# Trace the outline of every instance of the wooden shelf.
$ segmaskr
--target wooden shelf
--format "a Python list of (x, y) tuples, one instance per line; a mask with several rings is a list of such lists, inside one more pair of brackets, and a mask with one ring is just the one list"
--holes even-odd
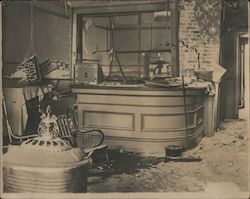
[[(151, 30), (158, 29), (169, 29), (170, 31), (171, 27), (171, 24), (167, 22), (158, 23), (160, 22), (152, 24), (149, 23), (147, 24), (142, 24), (140, 28), (142, 30), (149, 30), (153, 29)], [(114, 31), (119, 30), (138, 30), (138, 25), (136, 24), (117, 24), (119, 25), (115, 25), (115, 27), (113, 29)], [(110, 31), (112, 30), (112, 28), (103, 26), (101, 25), (95, 24), (93, 25), (97, 28), (104, 29)]]
[(171, 49), (169, 48), (165, 49), (161, 49), (153, 50), (115, 50), (116, 53), (119, 54), (134, 53), (138, 53), (153, 52), (171, 52)]

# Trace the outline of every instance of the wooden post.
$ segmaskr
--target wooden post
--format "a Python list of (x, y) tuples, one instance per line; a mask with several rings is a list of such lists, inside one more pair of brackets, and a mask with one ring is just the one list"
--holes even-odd
[(77, 61), (81, 61), (82, 59), (82, 46), (86, 44), (83, 44), (83, 40), (82, 35), (83, 31), (82, 30), (82, 26), (83, 22), (82, 21), (82, 17), (81, 15), (77, 15), (77, 21), (76, 25), (77, 23), (76, 34), (76, 54), (77, 52), (76, 59)]
[(151, 53), (146, 52), (144, 58), (144, 77), (147, 79), (149, 76), (149, 71), (150, 59), (149, 54)]
[(174, 5), (173, 6), (171, 9), (171, 49), (172, 67), (172, 75), (174, 76), (178, 76), (179, 74), (179, 60), (178, 45), (179, 47), (178, 38), (178, 32), (179, 16), (178, 12), (177, 1), (172, 1), (174, 2), (170, 2)]
[(76, 59), (76, 55), (77, 47), (76, 49), (77, 43), (77, 39), (76, 41), (77, 35), (77, 16), (76, 14), (72, 14), (72, 33), (71, 38), (72, 36), (71, 46), (72, 50), (71, 48), (71, 60), (72, 74), (71, 74), (74, 79), (75, 76), (75, 67)]
[(141, 60), (141, 52), (140, 54), (141, 46), (141, 15), (139, 12), (138, 17), (138, 52), (139, 50), (138, 55), (138, 78), (140, 78), (141, 74), (141, 66), (140, 68)]
[(71, 47), (72, 45), (72, 50), (71, 52), (72, 54), (71, 58), (72, 74), (73, 79), (75, 76), (75, 65), (77, 62), (82, 60), (82, 48), (83, 44), (82, 33), (83, 33), (82, 28), (82, 16), (78, 14), (73, 13), (72, 20), (72, 42)]
[(215, 83), (215, 95), (213, 99), (213, 129), (211, 130), (216, 131), (218, 127), (218, 109), (219, 93), (219, 83)]

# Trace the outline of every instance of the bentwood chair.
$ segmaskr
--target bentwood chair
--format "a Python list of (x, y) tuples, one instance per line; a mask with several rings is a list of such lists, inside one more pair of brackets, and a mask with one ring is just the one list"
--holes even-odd
[(3, 112), (3, 117), (5, 121), (8, 135), (9, 141), (10, 144), (17, 145), (21, 144), (23, 141), (28, 139), (31, 138), (38, 136), (37, 134), (26, 135), (20, 136), (15, 134), (12, 129), (10, 122), (9, 123), (8, 113), (5, 100), (3, 96), (2, 102)]
[(86, 131), (83, 130), (78, 128), (77, 120), (75, 114), (72, 110), (68, 110), (66, 114), (58, 115), (57, 118), (57, 122), (59, 129), (60, 134), (59, 138), (60, 137), (67, 140), (71, 143), (72, 146), (79, 147), (83, 148), (83, 149), (87, 156), (91, 161), (91, 167), (97, 167), (102, 165), (106, 165), (109, 169), (111, 165), (109, 159), (107, 148), (108, 148), (107, 144), (104, 144), (104, 135), (103, 131), (99, 129), (95, 129)]

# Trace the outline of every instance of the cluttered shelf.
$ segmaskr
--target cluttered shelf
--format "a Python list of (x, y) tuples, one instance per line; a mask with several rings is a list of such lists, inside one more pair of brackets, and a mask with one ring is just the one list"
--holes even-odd
[(66, 63), (61, 60), (54, 60), (48, 59), (42, 62), (39, 62), (37, 56), (30, 56), (32, 57), (25, 58), (25, 60), (21, 63), (16, 63), (16, 68), (14, 72), (10, 73), (8, 71), (4, 71), (3, 78), (3, 86), (9, 86), (13, 85), (17, 87), (20, 87), (28, 85), (38, 85), (44, 83), (45, 80), (68, 80), (72, 79), (71, 70), (71, 69), (70, 65)]
[(69, 86), (73, 89), (82, 89), (80, 88), (87, 89), (104, 89), (125, 90), (135, 90), (156, 91), (156, 90), (163, 91), (161, 90), (169, 91), (173, 90), (178, 91), (182, 91), (184, 85), (186, 90), (194, 90), (192, 89), (199, 90), (206, 90), (209, 86), (209, 82), (202, 81), (198, 82), (193, 82), (188, 84), (186, 83), (185, 82), (183, 86), (179, 78), (168, 78), (170, 79), (152, 80), (143, 80), (136, 82), (113, 82), (104, 82), (97, 84), (96, 84), (74, 83)]
[[(137, 90), (154, 91), (158, 90), (160, 91), (162, 90), (169, 91), (173, 90), (178, 91), (182, 91), (183, 88), (180, 86), (160, 87), (162, 86), (148, 86), (145, 84), (124, 84), (104, 83), (96, 85), (84, 84), (78, 83), (74, 84), (76, 83), (70, 85), (72, 89), (98, 89), (100, 90), (105, 89), (124, 90)], [(206, 90), (207, 88), (208, 87), (204, 85), (200, 86), (194, 86), (190, 85), (185, 87), (188, 90), (194, 90), (192, 89), (199, 90)]]

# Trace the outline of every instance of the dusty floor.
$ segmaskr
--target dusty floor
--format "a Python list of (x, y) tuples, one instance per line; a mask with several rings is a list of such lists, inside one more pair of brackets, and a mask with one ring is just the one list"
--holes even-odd
[(196, 148), (185, 153), (185, 156), (201, 157), (202, 161), (198, 162), (166, 162), (164, 158), (150, 157), (142, 157), (137, 154), (115, 151), (110, 153), (113, 165), (111, 169), (99, 170), (92, 170), (88, 178), (88, 192), (199, 192), (217, 189), (227, 189), (227, 191), (248, 191), (248, 150), (247, 143), (248, 141), (247, 126), (246, 122), (242, 120), (228, 120), (223, 123), (214, 137), (207, 138), (206, 136)]

